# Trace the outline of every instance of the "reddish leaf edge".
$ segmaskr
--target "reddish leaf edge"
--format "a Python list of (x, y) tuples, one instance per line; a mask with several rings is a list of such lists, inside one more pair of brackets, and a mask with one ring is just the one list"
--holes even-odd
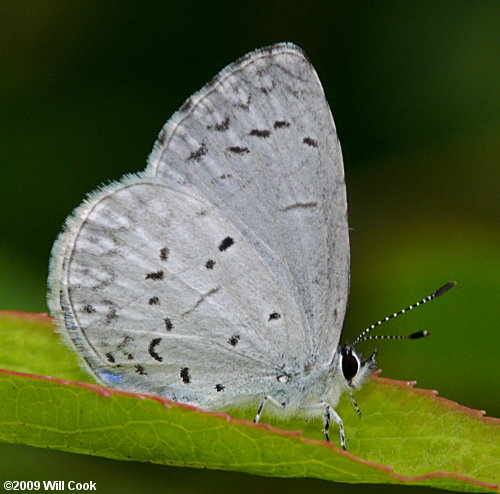
[[(484, 421), (500, 424), (500, 419), (486, 415), (486, 411), (473, 409), (448, 399), (438, 396), (438, 391), (418, 388), (415, 388), (417, 381), (402, 381), (384, 377), (379, 377), (383, 369), (379, 369), (372, 373), (371, 377), (375, 382), (379, 382), (385, 384), (390, 384), (407, 389), (410, 388), (413, 392), (430, 395), (437, 401), (444, 405), (465, 413), (476, 419), (480, 419)], [(11, 310), (0, 310), (0, 316), (8, 316), (26, 320), (37, 321), (48, 324), (56, 331), (53, 319), (48, 313), (35, 313)], [(203, 412), (207, 411), (190, 407)], [(106, 388), (112, 391), (117, 391), (110, 388)], [(67, 381), (69, 384), (74, 382)], [(155, 396), (153, 395), (143, 395), (146, 396)], [(296, 431), (300, 434), (302, 431)], [(47, 377), (45, 376), (37, 376), (40, 377)]]
[[(15, 376), (28, 379), (34, 379), (53, 382), (60, 385), (82, 387), (94, 392), (104, 397), (109, 397), (113, 395), (126, 396), (142, 400), (148, 399), (160, 403), (166, 408), (178, 407), (187, 409), (197, 413), (212, 415), (233, 423), (250, 427), (262, 428), (279, 435), (293, 437), (297, 440), (331, 449), (337, 454), (341, 454), (359, 463), (382, 471), (399, 482), (412, 483), (434, 478), (454, 479), (485, 488), (499, 491), (499, 485), (486, 483), (476, 479), (444, 471), (439, 471), (414, 477), (401, 475), (394, 472), (393, 467), (379, 464), (362, 458), (343, 450), (328, 442), (302, 437), (302, 431), (286, 431), (267, 424), (259, 424), (235, 418), (225, 413), (208, 411), (192, 406), (176, 402), (160, 396), (122, 391), (95, 384), (65, 380), (53, 377), (12, 371), (5, 369), (0, 369), (0, 374)], [(495, 423), (500, 423), (500, 419), (485, 416), (483, 411), (471, 409), (450, 400), (436, 396), (438, 391), (414, 388), (416, 381), (400, 381), (388, 378), (378, 377), (382, 370), (377, 370), (372, 377), (373, 380), (386, 384), (391, 384), (420, 393), (428, 394), (435, 399), (462, 412), (467, 413), (476, 419), (491, 421)]]
[(417, 381), (401, 381), (390, 378), (380, 377), (383, 369), (378, 369), (372, 374), (371, 379), (382, 384), (389, 384), (408, 389), (410, 389), (414, 392), (430, 396), (436, 401), (448, 407), (469, 415), (473, 419), (479, 419), (486, 422), (500, 425), (500, 420), (499, 418), (487, 416), (485, 410), (479, 410), (468, 407), (443, 397), (438, 396), (438, 391), (436, 390), (423, 389), (414, 387)]
[(26, 320), (37, 321), (44, 323), (50, 324), (55, 328), (53, 320), (51, 316), (46, 313), (34, 313), (21, 311), (9, 310), (0, 310), (0, 316), (8, 316)]

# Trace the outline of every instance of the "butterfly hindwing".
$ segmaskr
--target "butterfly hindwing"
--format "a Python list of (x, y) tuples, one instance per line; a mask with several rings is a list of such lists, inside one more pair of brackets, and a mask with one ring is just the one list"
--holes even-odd
[[(60, 246), (68, 246), (54, 272), (58, 273), (51, 299), (52, 311), (64, 317), (66, 330), (98, 377), (134, 391), (147, 390), (172, 397), (182, 394), (185, 401), (206, 404), (218, 383), (225, 387), (225, 398), (234, 393), (243, 369), (255, 375), (245, 391), (251, 391), (254, 384), (263, 386), (266, 379), (275, 379), (280, 367), (296, 368), (300, 359), (300, 349), (287, 336), (288, 332), (301, 332), (300, 310), (244, 236), (207, 202), (157, 183), (134, 177), (101, 190), (77, 211), (60, 241)], [(181, 369), (189, 369), (189, 379), (181, 374)]]

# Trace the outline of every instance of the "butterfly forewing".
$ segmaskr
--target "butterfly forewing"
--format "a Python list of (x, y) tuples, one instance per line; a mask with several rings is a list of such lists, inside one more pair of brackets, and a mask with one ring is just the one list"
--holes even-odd
[(349, 284), (349, 255), (346, 196), (342, 160), (333, 120), (318, 77), (301, 50), (287, 43), (254, 52), (224, 69), (212, 82), (188, 100), (161, 131), (145, 172), (125, 178), (96, 192), (74, 213), (54, 247), (51, 263), (49, 306), (65, 332), (82, 353), (88, 365), (104, 382), (134, 391), (148, 391), (207, 407), (243, 396), (265, 394), (284, 372), (295, 376), (314, 365), (327, 365), (337, 348), (346, 307)]
[(190, 190), (204, 197), (235, 225), (267, 263), (275, 276), (297, 301), (306, 319), (305, 332), (291, 332), (289, 336), (304, 348), (304, 354), (317, 356), (319, 361), (329, 360), (337, 347), (344, 318), (349, 287), (349, 251), (346, 192), (341, 152), (332, 116), (320, 82), (314, 69), (301, 50), (292, 44), (280, 44), (250, 54), (226, 68), (208, 85), (188, 100), (180, 111), (166, 124), (154, 148), (147, 171), (171, 186)]

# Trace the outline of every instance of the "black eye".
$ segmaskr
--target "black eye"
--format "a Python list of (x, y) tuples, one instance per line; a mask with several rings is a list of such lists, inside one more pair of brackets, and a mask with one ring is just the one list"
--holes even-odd
[(346, 380), (350, 381), (355, 377), (358, 371), (359, 367), (358, 361), (355, 356), (353, 356), (351, 348), (343, 348), (342, 351), (342, 371), (344, 376)]

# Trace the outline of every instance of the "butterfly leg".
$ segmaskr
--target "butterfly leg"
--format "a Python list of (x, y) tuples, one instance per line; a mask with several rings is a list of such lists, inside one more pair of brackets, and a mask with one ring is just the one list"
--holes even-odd
[(320, 406), (323, 406), (325, 410), (324, 417), (325, 420), (324, 425), (324, 430), (325, 436), (327, 441), (330, 442), (329, 435), (330, 422), (332, 418), (335, 423), (339, 426), (341, 447), (346, 451), (345, 440), (345, 435), (344, 428), (342, 420), (335, 410), (326, 402), (322, 402)]
[(253, 420), (254, 423), (258, 423), (260, 419), (263, 409), (267, 401), (268, 401), (275, 406), (279, 408), (284, 408), (286, 404), (280, 402), (271, 396), (270, 395), (266, 395), (263, 399), (260, 404), (257, 412)]
[(361, 410), (360, 409), (351, 391), (349, 390), (350, 399), (353, 406), (360, 417), (362, 416)]
[(331, 419), (339, 426), (340, 438), (340, 443), (342, 448), (346, 451), (346, 447), (345, 434), (344, 429), (343, 422), (341, 418), (331, 405), (325, 401), (318, 403), (301, 407), (301, 409), (306, 410), (312, 410), (317, 411), (324, 408), (324, 432), (326, 441), (330, 442), (329, 433)]

